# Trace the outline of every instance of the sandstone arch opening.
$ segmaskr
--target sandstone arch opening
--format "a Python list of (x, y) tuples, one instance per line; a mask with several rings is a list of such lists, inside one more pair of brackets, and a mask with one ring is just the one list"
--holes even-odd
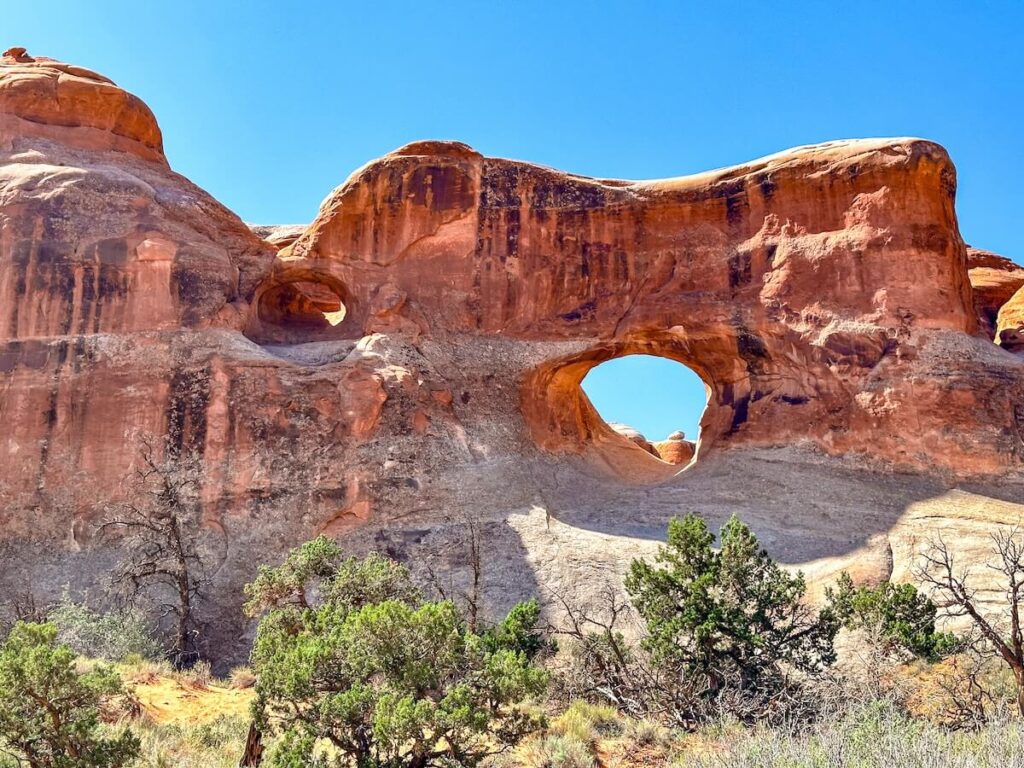
[[(734, 356), (712, 337), (673, 329), (639, 338), (600, 343), (539, 364), (525, 379), (522, 394), (523, 414), (539, 447), (549, 453), (576, 455), (601, 472), (631, 484), (661, 483), (689, 469), (734, 427), (736, 394), (742, 382)], [(641, 439), (613, 422), (637, 420), (628, 413), (607, 409), (607, 398), (597, 395), (596, 406), (587, 393), (606, 376), (610, 379), (612, 399), (649, 398), (682, 406), (660, 414), (653, 410), (654, 421), (644, 421)], [(598, 370), (587, 384), (588, 375), (611, 361), (611, 368)]]
[(259, 290), (254, 300), (254, 312), (250, 321), (247, 336), (262, 344), (298, 344), (344, 338), (345, 320), (349, 313), (344, 288), (340, 282), (330, 276), (310, 274), (297, 274), (276, 278)]
[(582, 389), (601, 418), (613, 431), (662, 461), (681, 468), (689, 464), (696, 454), (700, 421), (707, 405), (707, 389), (702, 379), (690, 368), (672, 359), (648, 354), (632, 354), (614, 358), (591, 368), (581, 383)]

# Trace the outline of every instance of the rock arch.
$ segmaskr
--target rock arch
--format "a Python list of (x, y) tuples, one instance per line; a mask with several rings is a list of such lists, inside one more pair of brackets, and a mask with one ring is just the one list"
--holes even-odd
[[(744, 467), (780, 478), (749, 511), (775, 547), (797, 530), (811, 543), (786, 562), (848, 552), (862, 544), (892, 566), (892, 551), (867, 539), (891, 529), (912, 493), (930, 495), (941, 481), (1024, 478), (1019, 406), (1024, 400), (1024, 288), (1005, 301), (1006, 275), (989, 273), (1001, 297), (981, 291), (982, 319), (1004, 346), (980, 335), (955, 209), (956, 173), (945, 149), (911, 137), (829, 142), (687, 177), (638, 182), (589, 178), (482, 154), (455, 142), (415, 142), (367, 164), (331, 193), (308, 228), (255, 232), (199, 188), (169, 170), (157, 121), (142, 102), (93, 72), (21, 52), (0, 58), (0, 401), (1, 533), (6, 559), (58, 593), (71, 576), (84, 585), (108, 566), (76, 532), (88, 531), (98, 501), (121, 501), (140, 433), (171, 434), (202, 454), (204, 521), (223, 528), (231, 544), (216, 577), (217, 620), (239, 615), (231, 603), (256, 564), (321, 531), (399, 550), (462, 511), (486, 514), (508, 536), (516, 524), (535, 550), (504, 573), (506, 584), (526, 584), (523, 575), (586, 587), (626, 562), (618, 546), (664, 535), (664, 517), (702, 476), (702, 493), (722, 493), (695, 511), (716, 515), (742, 497)], [(593, 477), (607, 445), (577, 386), (590, 366), (632, 350), (683, 361), (702, 376), (711, 394), (702, 427), (702, 466), (682, 480), (639, 489)], [(245, 656), (243, 627), (223, 625), (224, 655)], [(809, 504), (800, 478), (810, 472), (835, 514)], [(598, 530), (582, 558), (561, 558), (588, 525)], [(488, 553), (508, 560), (525, 546), (505, 538)], [(870, 472), (879, 466), (916, 472), (914, 483)], [(777, 469), (798, 446), (808, 458), (785, 474)], [(772, 516), (795, 505), (802, 509), (799, 527)], [(343, 304), (347, 314), (336, 326), (323, 316)], [(280, 343), (302, 345), (281, 355), (267, 348)], [(551, 513), (574, 525), (546, 526)], [(624, 504), (635, 517), (620, 526)]]
[(343, 322), (348, 316), (350, 299), (342, 281), (326, 271), (307, 267), (278, 270), (255, 290), (245, 334), (258, 343), (291, 344), (342, 338), (353, 330)]
[(735, 411), (731, 399), (738, 383), (735, 368), (711, 353), (702, 354), (699, 344), (693, 344), (681, 333), (666, 332), (617, 342), (600, 344), (545, 362), (531, 370), (524, 379), (521, 396), (523, 413), (534, 439), (545, 450), (555, 453), (577, 453), (593, 464), (625, 481), (644, 484), (666, 480), (685, 470), (687, 466), (660, 461), (648, 452), (630, 443), (614, 431), (598, 413), (582, 388), (582, 381), (592, 369), (607, 361), (628, 355), (641, 354), (671, 359), (693, 370), (704, 381), (708, 401), (701, 418), (698, 451), (706, 456), (732, 423)]

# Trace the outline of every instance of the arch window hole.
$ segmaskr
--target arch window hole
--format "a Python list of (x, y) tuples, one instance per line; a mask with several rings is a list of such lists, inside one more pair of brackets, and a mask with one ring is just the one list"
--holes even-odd
[(349, 312), (344, 299), (344, 290), (339, 282), (328, 277), (302, 275), (290, 280), (284, 280), (271, 285), (259, 294), (253, 318), (248, 327), (247, 335), (258, 343), (292, 345), (310, 342), (334, 340), (343, 338), (344, 322)]
[(582, 381), (582, 388), (598, 414), (613, 433), (625, 440), (632, 442), (654, 457), (668, 464), (682, 466), (689, 464), (696, 455), (701, 419), (707, 405), (708, 395), (705, 383), (693, 370), (675, 360), (647, 354), (630, 354), (605, 361), (590, 369)]
[(260, 300), (259, 310), (260, 320), (278, 325), (306, 326), (315, 328), (322, 327), (336, 327), (345, 319), (346, 308), (340, 295), (333, 289), (325, 284), (311, 281), (296, 281), (283, 284), (265, 293)]

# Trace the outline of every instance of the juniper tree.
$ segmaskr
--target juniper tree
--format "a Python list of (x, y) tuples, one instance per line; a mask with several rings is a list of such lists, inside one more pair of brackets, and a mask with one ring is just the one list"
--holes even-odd
[[(259, 729), (278, 735), (268, 759), (272, 766), (308, 765), (407, 768), (479, 764), (485, 757), (504, 750), (540, 724), (520, 706), (527, 697), (543, 692), (547, 674), (532, 661), (542, 645), (536, 627), (540, 612), (535, 602), (520, 604), (497, 626), (475, 633), (452, 601), (426, 601), (403, 567), (380, 555), (336, 560), (337, 553), (326, 541), (319, 540), (293, 551), (280, 569), (263, 569), (248, 591), (250, 611), (266, 610), (259, 624), (252, 659), (258, 678), (254, 711)], [(316, 596), (309, 590), (312, 579), (317, 582)], [(320, 750), (328, 744), (336, 758)]]
[(896, 584), (887, 581), (875, 586), (855, 586), (849, 574), (845, 572), (840, 575), (834, 588), (827, 590), (827, 597), (836, 615), (844, 628), (862, 632), (869, 643), (889, 655), (903, 653), (929, 661), (936, 661), (957, 649), (959, 641), (954, 634), (936, 630), (938, 609), (934, 602), (910, 583)]
[(666, 545), (660, 549), (653, 564), (643, 560), (633, 561), (625, 585), (649, 632), (643, 643), (656, 663), (672, 666), (682, 677), (705, 687), (710, 694), (731, 683), (750, 690), (772, 686), (785, 667), (810, 674), (835, 661), (833, 642), (839, 623), (831, 610), (814, 611), (804, 600), (806, 586), (802, 574), (789, 574), (770, 558), (749, 528), (734, 516), (721, 528), (718, 549), (713, 548), (714, 538), (703, 519), (693, 515), (669, 521)]
[(56, 641), (57, 629), (55, 625), (19, 622), (0, 646), (0, 751), (31, 768), (122, 768), (132, 763), (139, 753), (139, 740), (126, 728), (116, 735), (104, 736), (99, 723), (99, 708), (103, 701), (122, 693), (120, 677), (112, 669), (102, 666), (80, 675), (75, 668), (75, 653)]

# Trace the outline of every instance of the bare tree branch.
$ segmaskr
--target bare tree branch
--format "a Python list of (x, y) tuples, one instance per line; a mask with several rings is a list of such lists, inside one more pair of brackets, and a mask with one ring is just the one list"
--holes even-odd
[(111, 583), (127, 600), (134, 601), (145, 595), (159, 602), (162, 620), (171, 617), (175, 623), (171, 657), (176, 666), (186, 666), (198, 659), (196, 606), (207, 583), (205, 561), (197, 546), (202, 532), (198, 499), (201, 463), (197, 455), (184, 455), (167, 447), (158, 452), (151, 438), (142, 438), (138, 464), (132, 473), (133, 485), (131, 500), (110, 511), (97, 528), (100, 537), (117, 538), (125, 552), (123, 561), (113, 570)]
[[(1005, 634), (981, 607), (976, 597), (977, 591), (970, 584), (970, 573), (966, 568), (958, 569), (954, 556), (944, 540), (939, 535), (921, 554), (922, 564), (916, 570), (916, 577), (931, 588), (940, 599), (936, 601), (949, 617), (968, 616), (980, 635), (980, 642), (972, 643), (972, 649), (976, 651), (986, 644), (1011, 670), (1015, 678), (1017, 691), (1016, 701), (1019, 714), (1024, 718), (1024, 638), (1022, 632), (1020, 612), (1022, 595), (1024, 588), (1024, 535), (1018, 525), (1011, 529), (997, 532), (992, 537), (997, 560), (988, 567), (1001, 575), (1009, 619), (1009, 630)], [(974, 690), (972, 705), (976, 708), (984, 704)], [(969, 688), (980, 685), (976, 674), (969, 682)]]

